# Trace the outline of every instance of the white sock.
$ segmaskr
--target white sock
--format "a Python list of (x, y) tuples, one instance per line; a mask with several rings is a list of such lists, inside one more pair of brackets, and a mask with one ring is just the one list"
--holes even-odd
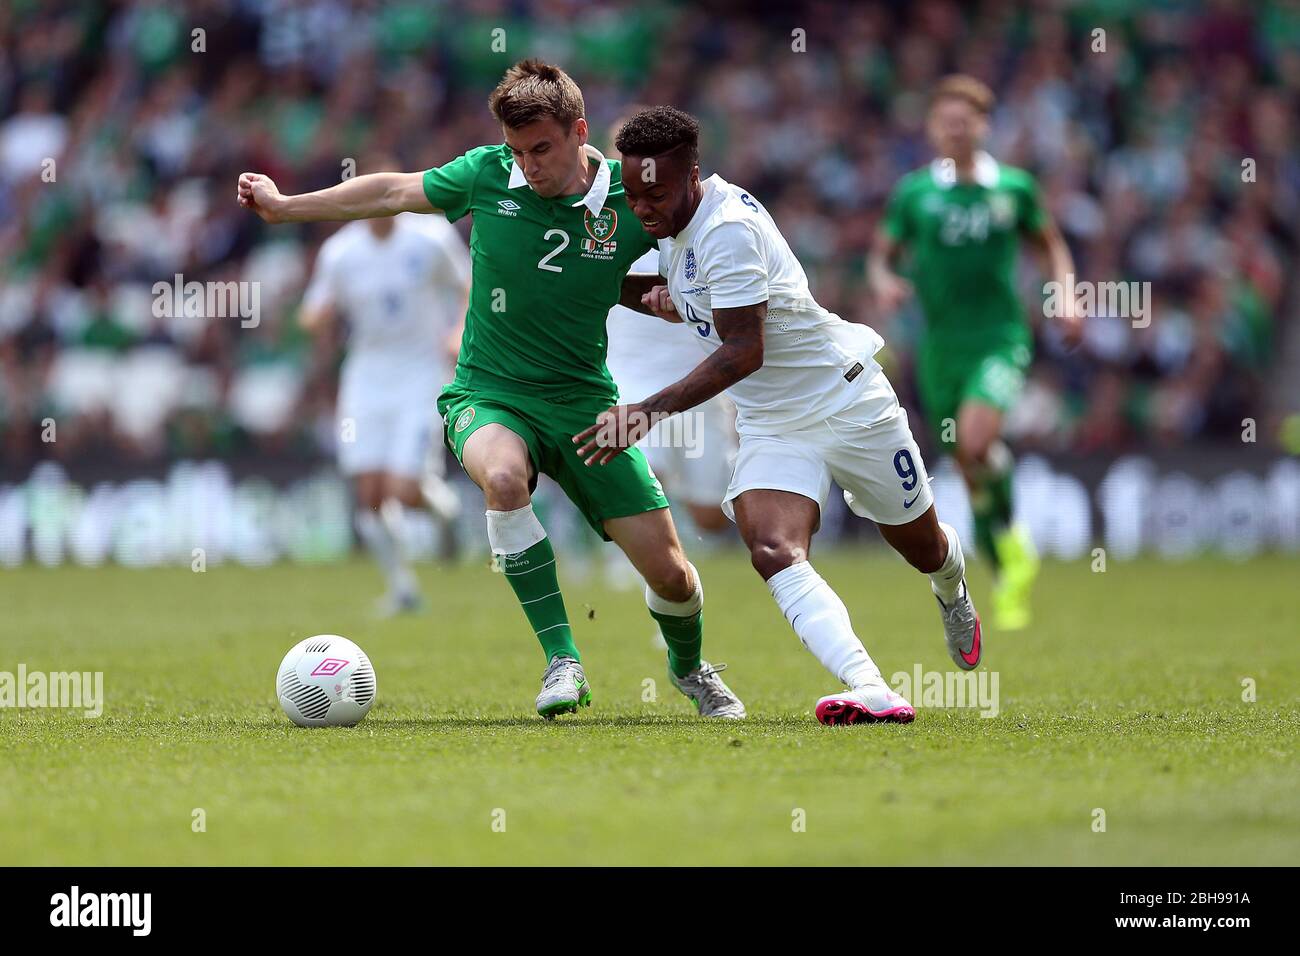
[(380, 566), (392, 592), (400, 594), (411, 594), (416, 590), (414, 574), (404, 560), (401, 544), (393, 529), (393, 522), (370, 510), (362, 508), (357, 511), (357, 527), (363, 541)]
[(509, 511), (486, 510), (488, 540), (494, 555), (519, 554), (546, 538), (546, 533), (536, 516), (531, 502), (524, 507)]
[(392, 539), (399, 560), (403, 565), (409, 561), (405, 509), (401, 502), (395, 499), (390, 498), (384, 500), (379, 510), (380, 519)]
[(965, 568), (964, 559), (958, 535), (952, 526), (941, 522), (939, 526), (946, 536), (948, 544), (948, 552), (944, 562), (939, 569), (929, 575), (933, 592), (947, 605), (951, 605), (961, 591)]
[(801, 641), (832, 674), (845, 685), (851, 688), (883, 682), (880, 671), (853, 630), (846, 607), (838, 596), (808, 562), (799, 562), (771, 577), (767, 582), (775, 600)]
[(703, 598), (702, 581), (694, 565), (687, 562), (695, 583), (695, 588), (691, 596), (682, 602), (676, 602), (670, 601), (658, 595), (647, 584), (645, 588), (645, 597), (648, 609), (653, 612), (676, 617), (690, 617), (702, 610)]

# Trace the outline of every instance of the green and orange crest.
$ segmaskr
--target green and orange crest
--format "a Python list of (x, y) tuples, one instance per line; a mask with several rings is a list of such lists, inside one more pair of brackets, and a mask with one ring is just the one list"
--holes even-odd
[(456, 433), (460, 433), (471, 424), (475, 416), (475, 409), (471, 406), (463, 411), (458, 417), (455, 423), (454, 429)]
[(589, 235), (596, 241), (600, 243), (610, 242), (616, 232), (618, 219), (617, 214), (614, 210), (605, 206), (598, 215), (593, 215), (589, 209), (585, 210), (584, 225)]

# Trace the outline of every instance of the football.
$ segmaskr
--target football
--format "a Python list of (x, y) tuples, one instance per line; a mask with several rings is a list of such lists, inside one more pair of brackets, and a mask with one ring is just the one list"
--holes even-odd
[(376, 675), (369, 659), (359, 646), (347, 638), (327, 634), (314, 636), (301, 641), (288, 652), (281, 663), (276, 680), (276, 693), (283, 711), (295, 724), (306, 727), (353, 726), (363, 719), (373, 704), (377, 689)]

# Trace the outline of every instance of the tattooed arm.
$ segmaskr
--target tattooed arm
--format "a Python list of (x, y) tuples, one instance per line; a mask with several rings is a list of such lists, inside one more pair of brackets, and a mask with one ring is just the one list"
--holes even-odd
[(721, 346), (684, 378), (640, 403), (614, 406), (602, 413), (594, 424), (573, 438), (575, 444), (582, 443), (576, 452), (587, 465), (604, 464), (637, 443), (659, 419), (703, 403), (761, 368), (764, 354), (764, 325), (768, 307), (765, 301), (752, 305), (712, 310), (713, 322), (722, 342)]
[(641, 403), (642, 410), (653, 415), (668, 415), (687, 410), (712, 398), (756, 371), (762, 366), (764, 351), (764, 324), (767, 312), (767, 302), (712, 311), (714, 326), (723, 344), (683, 379), (667, 387)]

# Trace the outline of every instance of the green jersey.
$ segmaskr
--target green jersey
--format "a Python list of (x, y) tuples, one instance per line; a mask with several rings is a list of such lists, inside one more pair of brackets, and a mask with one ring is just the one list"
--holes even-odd
[(902, 178), (890, 198), (883, 225), (888, 235), (910, 251), (910, 274), (925, 316), (926, 327), (921, 346), (926, 351), (957, 356), (1014, 345), (1028, 346), (1033, 341), (1014, 281), (1020, 234), (1040, 230), (1046, 218), (1035, 180), (1025, 171), (1000, 165), (983, 152), (976, 158), (974, 182), (954, 182), (951, 170), (937, 161)]
[(630, 210), (624, 197), (619, 162), (606, 160), (589, 147), (589, 156), (600, 162), (587, 195), (544, 198), (533, 191), (514, 162), (508, 145), (477, 147), (445, 165), (426, 171), (423, 183), (426, 197), (452, 221), (473, 212), (470, 246), (472, 268), (471, 293), (454, 383), (465, 388), (551, 400), (594, 397), (612, 404), (617, 392), (605, 365), (607, 347), (606, 320), (633, 262), (657, 244)]

